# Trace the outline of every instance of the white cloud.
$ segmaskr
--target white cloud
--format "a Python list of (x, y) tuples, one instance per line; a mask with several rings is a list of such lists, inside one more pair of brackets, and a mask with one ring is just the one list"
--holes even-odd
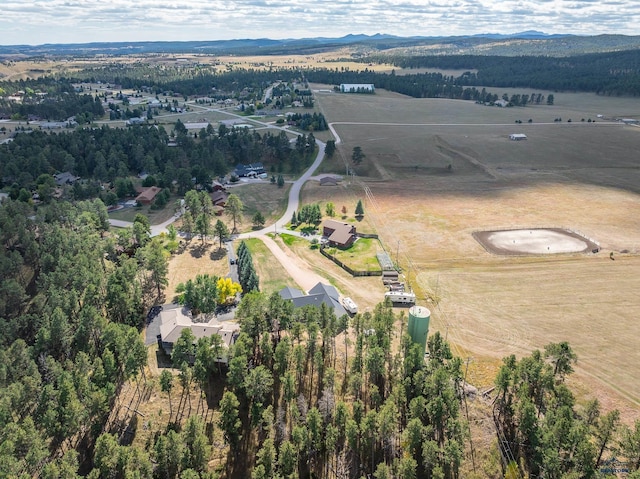
[(537, 30), (553, 33), (595, 34), (604, 33), (638, 34), (637, 26), (640, 22), (640, 3), (635, 0), (350, 0), (334, 0), (330, 3), (302, 0), (172, 0), (168, 2), (156, 0), (37, 0), (29, 1), (5, 0), (0, 8), (0, 29), (3, 33), (0, 42), (4, 44), (26, 44), (104, 41), (181, 40), (210, 40), (240, 38), (296, 38), (320, 36), (338, 37), (350, 33), (387, 33), (401, 36), (420, 35), (456, 35), (492, 32), (509, 33), (525, 30)]

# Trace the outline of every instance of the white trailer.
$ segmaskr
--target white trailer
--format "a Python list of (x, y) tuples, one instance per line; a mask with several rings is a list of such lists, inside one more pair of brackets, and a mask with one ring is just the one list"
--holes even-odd
[(388, 298), (392, 303), (397, 304), (415, 304), (416, 300), (416, 296), (414, 292), (398, 291), (390, 291), (385, 293), (385, 299)]
[(356, 304), (351, 298), (347, 297), (346, 297), (342, 299), (342, 303), (346, 311), (350, 313), (351, 314), (355, 314), (358, 312), (358, 308)]

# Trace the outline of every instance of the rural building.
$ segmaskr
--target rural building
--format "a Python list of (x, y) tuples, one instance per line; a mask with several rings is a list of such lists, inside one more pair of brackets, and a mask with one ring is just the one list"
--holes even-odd
[(66, 185), (70, 185), (74, 183), (81, 178), (74, 175), (67, 171), (68, 172), (59, 173), (55, 175), (54, 174), (54, 179), (57, 185), (60, 186)]
[(147, 118), (145, 117), (135, 117), (128, 119), (125, 123), (130, 126), (133, 125), (140, 125), (144, 124), (147, 120)]
[(236, 166), (233, 174), (238, 177), (256, 177), (266, 173), (266, 170), (261, 162), (257, 162), (246, 165), (241, 164)]
[(228, 196), (226, 192), (221, 190), (215, 190), (211, 195), (211, 197), (213, 205), (218, 206), (224, 207), (228, 198)]
[(347, 312), (340, 302), (338, 291), (332, 286), (321, 283), (317, 283), (306, 295), (301, 291), (295, 288), (285, 287), (278, 293), (283, 299), (292, 301), (294, 308), (300, 308), (309, 305), (314, 305), (319, 307), (323, 304), (332, 309), (338, 319)]
[[(205, 323), (194, 323), (188, 314), (186, 309), (178, 305), (165, 305), (163, 309), (159, 314), (160, 328), (160, 333), (157, 337), (158, 344), (165, 354), (171, 355), (174, 344), (180, 336), (182, 331), (187, 328), (191, 329), (196, 341), (203, 337), (209, 337), (215, 334), (220, 336), (225, 350), (234, 344), (239, 334), (239, 326), (236, 322), (226, 321), (223, 323), (219, 323), (215, 320)], [(225, 351), (216, 361), (226, 364), (228, 363), (228, 356)]]
[(500, 99), (494, 102), (494, 104), (495, 106), (500, 107), (507, 107), (509, 103), (509, 102), (503, 99)]
[(208, 122), (187, 122), (183, 124), (187, 130), (192, 131), (192, 130), (201, 131), (199, 130), (204, 129), (206, 130), (210, 123)]
[(516, 133), (514, 134), (510, 134), (509, 137), (510, 140), (515, 141), (526, 140), (528, 135), (520, 133)]
[(142, 205), (147, 205), (151, 204), (154, 200), (156, 195), (163, 189), (155, 186), (142, 189), (139, 194), (135, 199), (136, 202)]
[(335, 177), (331, 176), (324, 176), (319, 179), (319, 182), (320, 186), (337, 186), (339, 179)]
[(353, 244), (356, 238), (356, 227), (351, 224), (329, 219), (324, 221), (322, 235), (327, 238), (329, 244), (336, 247), (345, 248)]
[(211, 185), (212, 191), (226, 191), (226, 189), (224, 185), (218, 181), (214, 180), (213, 180)]
[(374, 93), (375, 89), (374, 84), (348, 84), (344, 83), (340, 85), (340, 92), (345, 93)]

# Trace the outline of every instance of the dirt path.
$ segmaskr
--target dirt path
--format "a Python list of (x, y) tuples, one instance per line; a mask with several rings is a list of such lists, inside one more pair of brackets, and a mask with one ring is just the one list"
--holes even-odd
[(274, 256), (282, 265), (295, 282), (306, 291), (308, 291), (319, 282), (325, 282), (325, 279), (308, 269), (301, 266), (299, 258), (293, 256), (289, 251), (285, 252), (271, 237), (265, 235), (259, 238), (271, 252)]

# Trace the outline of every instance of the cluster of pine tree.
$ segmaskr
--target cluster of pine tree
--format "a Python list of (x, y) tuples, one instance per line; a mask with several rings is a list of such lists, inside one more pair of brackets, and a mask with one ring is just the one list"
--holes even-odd
[(314, 112), (313, 114), (307, 113), (295, 113), (288, 116), (288, 121), (304, 131), (324, 131), (328, 129), (328, 126), (325, 118), (323, 114)]
[(62, 121), (75, 115), (77, 121), (81, 119), (89, 121), (100, 118), (105, 113), (101, 101), (89, 94), (77, 93), (70, 81), (65, 79), (55, 79), (51, 77), (42, 77), (44, 78), (0, 82), (0, 97), (13, 95), (18, 91), (22, 92), (22, 98), (20, 102), (11, 101), (0, 98), (0, 116), (11, 116), (16, 119), (26, 120), (30, 117), (49, 120)]
[(238, 247), (237, 252), (238, 259), (237, 264), (239, 280), (243, 293), (248, 293), (254, 291), (259, 291), (259, 278), (256, 273), (252, 258), (251, 253), (245, 242), (242, 240)]
[[(242, 470), (245, 476), (254, 478), (337, 477), (427, 477), (456, 478), (462, 461), (466, 427), (460, 413), (461, 360), (452, 357), (448, 345), (437, 332), (429, 340), (430, 361), (425, 362), (420, 348), (405, 333), (404, 317), (396, 317), (390, 304), (379, 304), (373, 312), (356, 316), (350, 329), (348, 316), (337, 318), (326, 305), (305, 307), (293, 310), (292, 305), (277, 294), (267, 297), (260, 292), (246, 295), (237, 315), (241, 325), (241, 333), (231, 352), (226, 391), (221, 402), (221, 427), (231, 448), (227, 465), (229, 474)], [(255, 460), (239, 454), (250, 444), (258, 448)], [(401, 333), (401, 348), (391, 348), (399, 329)]]
[[(148, 237), (147, 225), (140, 221), (119, 236), (109, 234), (106, 208), (99, 200), (74, 204), (56, 201), (35, 210), (25, 203), (5, 199), (0, 206), (0, 275), (2, 279), (0, 292), (0, 477), (75, 478), (80, 464), (90, 469), (92, 446), (99, 434), (113, 425), (108, 422), (118, 392), (125, 381), (135, 378), (137, 384), (147, 362), (147, 350), (139, 332), (146, 304), (153, 300), (166, 279), (166, 259), (160, 245)], [(129, 254), (119, 254), (127, 248)]]

